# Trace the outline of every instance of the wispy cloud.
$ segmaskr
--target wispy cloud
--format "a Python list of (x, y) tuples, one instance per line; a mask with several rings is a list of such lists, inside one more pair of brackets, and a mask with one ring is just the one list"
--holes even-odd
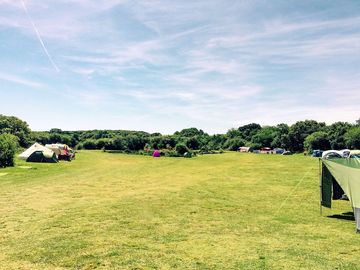
[(0, 71), (0, 80), (6, 81), (14, 83), (19, 84), (30, 87), (35, 88), (39, 88), (45, 86), (41, 83), (37, 82), (20, 77), (16, 75), (5, 73), (4, 73)]

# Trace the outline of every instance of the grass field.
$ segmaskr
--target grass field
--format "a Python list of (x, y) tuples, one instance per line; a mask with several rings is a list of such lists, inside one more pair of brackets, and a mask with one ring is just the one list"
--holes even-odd
[(54, 164), (18, 163), (17, 167), (0, 170), (0, 269), (360, 269), (360, 238), (355, 232), (354, 220), (327, 217), (352, 210), (348, 201), (336, 201), (332, 210), (324, 209), (323, 216), (319, 216), (318, 160), (309, 157), (242, 154), (236, 153), (200, 156), (192, 159), (176, 158), (159, 158), (114, 154), (92, 151), (83, 151), (78, 154), (77, 161)]

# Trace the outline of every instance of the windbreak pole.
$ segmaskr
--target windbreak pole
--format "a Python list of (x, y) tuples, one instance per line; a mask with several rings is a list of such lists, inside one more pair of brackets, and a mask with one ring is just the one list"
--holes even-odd
[(320, 214), (322, 217), (322, 161), (320, 157), (319, 160), (319, 181), (320, 197)]

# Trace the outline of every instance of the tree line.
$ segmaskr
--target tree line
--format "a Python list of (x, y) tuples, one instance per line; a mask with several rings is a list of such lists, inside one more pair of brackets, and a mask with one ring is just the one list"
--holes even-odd
[(0, 164), (4, 164), (1, 160), (3, 155), (11, 155), (5, 149), (5, 145), (10, 145), (14, 149), (14, 144), (24, 148), (35, 142), (43, 144), (54, 143), (63, 143), (78, 149), (102, 149), (108, 151), (118, 151), (128, 153), (148, 153), (157, 148), (169, 156), (177, 156), (189, 151), (205, 154), (225, 150), (230, 150), (234, 151), (243, 146), (247, 146), (253, 149), (259, 149), (263, 147), (282, 148), (294, 152), (311, 151), (315, 149), (342, 149), (347, 148), (360, 149), (360, 119), (354, 123), (342, 122), (337, 122), (330, 125), (312, 120), (299, 121), (292, 125), (280, 124), (273, 126), (262, 126), (256, 123), (252, 123), (228, 130), (225, 134), (218, 134), (210, 135), (200, 129), (194, 128), (187, 128), (170, 135), (165, 135), (158, 133), (151, 133), (140, 131), (116, 130), (64, 131), (55, 127), (49, 131), (31, 131), (27, 123), (13, 116), (0, 115), (0, 160)]

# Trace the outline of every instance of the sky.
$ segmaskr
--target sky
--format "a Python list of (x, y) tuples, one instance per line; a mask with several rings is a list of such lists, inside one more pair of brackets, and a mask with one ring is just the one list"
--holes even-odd
[(67, 130), (111, 129), (139, 130), (169, 134), (187, 127), (198, 127), (209, 133), (224, 133), (231, 128), (254, 122), (264, 125), (284, 123), (292, 124), (299, 120), (312, 119), (329, 123), (340, 121), (354, 122), (360, 118), (360, 0), (193, 0), (52, 0), (0, 0), (0, 114), (17, 116), (26, 121), (32, 130), (48, 130), (52, 128)]

